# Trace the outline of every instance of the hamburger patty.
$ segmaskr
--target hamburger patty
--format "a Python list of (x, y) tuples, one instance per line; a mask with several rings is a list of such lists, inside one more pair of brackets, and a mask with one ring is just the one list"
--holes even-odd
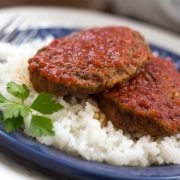
[(106, 27), (102, 28), (95, 28), (75, 33), (60, 39), (56, 39), (49, 45), (41, 49), (33, 58), (29, 59), (29, 68), (30, 78), (35, 90), (39, 92), (46, 91), (58, 95), (66, 95), (70, 94), (79, 95), (84, 95), (97, 93), (113, 86), (117, 83), (121, 83), (132, 77), (146, 61), (150, 60), (151, 54), (148, 46), (144, 40), (143, 36), (138, 32), (125, 27)]
[(103, 111), (112, 122), (115, 127), (122, 129), (129, 132), (139, 132), (145, 134), (149, 134), (155, 136), (167, 135), (174, 134), (180, 132), (180, 75), (173, 63), (162, 58), (158, 57), (159, 58), (153, 58), (153, 60), (146, 64), (144, 68), (128, 82), (121, 85), (116, 86), (110, 90), (100, 94), (99, 102)]

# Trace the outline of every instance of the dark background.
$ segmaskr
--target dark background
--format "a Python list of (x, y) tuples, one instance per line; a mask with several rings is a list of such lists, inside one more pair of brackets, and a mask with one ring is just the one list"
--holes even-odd
[(43, 6), (70, 7), (84, 9), (92, 10), (109, 13), (111, 14), (125, 16), (129, 18), (156, 25), (169, 31), (172, 31), (179, 34), (180, 32), (180, 0), (166, 0), (162, 1), (158, 0), (0, 0), (0, 8), (3, 8), (19, 6)]
[(109, 4), (111, 4), (107, 2), (109, 1), (103, 0), (0, 0), (0, 7), (18, 6), (27, 5), (49, 5), (54, 6), (52, 5), (58, 6), (75, 7), (80, 8), (93, 9), (100, 10), (104, 11), (108, 5)]

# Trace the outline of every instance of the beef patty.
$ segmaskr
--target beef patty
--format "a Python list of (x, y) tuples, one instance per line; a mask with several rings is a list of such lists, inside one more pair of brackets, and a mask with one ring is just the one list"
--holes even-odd
[(153, 60), (147, 64), (146, 64), (144, 68), (128, 82), (122, 85), (118, 85), (114, 87), (114, 88), (99, 95), (99, 102), (102, 109), (110, 120), (111, 120), (115, 127), (122, 129), (129, 132), (139, 132), (145, 134), (149, 134), (155, 136), (167, 135), (174, 134), (180, 132), (180, 73), (176, 70), (175, 65), (171, 62), (158, 57), (159, 58), (153, 58)]
[(148, 46), (144, 40), (143, 36), (138, 32), (125, 27), (105, 27), (103, 28), (95, 28), (75, 33), (60, 39), (56, 39), (46, 47), (42, 48), (33, 58), (29, 59), (29, 66), (30, 78), (35, 90), (39, 92), (46, 91), (58, 95), (66, 95), (70, 94), (79, 95), (93, 94), (112, 87), (117, 83), (121, 83), (132, 77), (143, 64), (150, 59), (151, 53)]

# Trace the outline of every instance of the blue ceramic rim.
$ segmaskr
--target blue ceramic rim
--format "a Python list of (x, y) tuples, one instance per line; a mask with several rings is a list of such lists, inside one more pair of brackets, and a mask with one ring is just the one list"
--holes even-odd
[[(27, 145), (29, 144), (24, 144), (20, 141), (18, 141), (18, 136), (20, 135), (25, 136), (20, 132), (11, 134), (6, 134), (5, 132), (1, 131), (0, 132), (0, 137), (1, 141), (0, 144), (13, 151), (23, 157), (30, 160), (35, 163), (39, 164), (39, 165), (57, 172), (55, 169), (59, 166), (61, 166), (75, 170), (79, 171), (80, 174), (85, 173), (90, 176), (99, 177), (114, 178), (114, 179), (118, 178), (129, 179), (175, 179), (180, 178), (180, 173), (176, 176), (147, 176), (131, 175), (126, 173), (126, 176), (123, 171), (122, 174), (114, 172), (108, 172), (107, 169), (102, 168), (98, 169), (93, 168), (91, 169), (92, 164), (95, 164), (97, 166), (104, 166), (108, 168), (112, 165), (98, 163), (96, 162), (88, 161), (88, 162), (84, 159), (80, 158), (80, 162), (74, 157), (63, 152), (59, 151), (58, 151), (60, 154), (57, 160), (54, 156), (52, 156), (47, 153), (43, 153), (40, 148), (35, 148), (32, 146)], [(161, 56), (168, 57), (172, 57), (178, 67), (179, 67), (180, 61), (180, 56), (174, 53), (164, 49), (155, 45), (151, 45), (151, 49), (155, 50), (160, 53)], [(52, 30), (55, 31), (61, 31), (62, 36), (72, 32), (76, 29), (66, 28), (62, 28), (58, 29), (54, 28), (47, 28), (45, 29), (39, 29), (39, 32), (44, 31), (48, 32), (48, 33), (52, 34)], [(49, 147), (33, 142), (34, 143), (38, 146), (43, 147), (43, 149), (48, 149)], [(117, 167), (121, 169), (125, 168), (132, 169), (134, 169), (131, 167)], [(88, 167), (83, 165), (89, 163), (91, 164)], [(55, 166), (47, 166), (51, 163), (51, 164)], [(177, 165), (177, 166), (180, 170), (180, 166)], [(162, 169), (166, 166), (161, 166)], [(116, 168), (116, 165), (112, 167)], [(136, 168), (138, 172), (138, 170), (140, 168)], [(28, 141), (29, 141), (29, 138), (27, 137)], [(50, 151), (55, 151), (51, 149)], [(35, 140), (30, 140), (30, 141), (34, 141)], [(54, 36), (58, 35), (58, 33)], [(43, 37), (39, 37), (42, 38), (43, 40)], [(2, 130), (1, 127), (0, 130)], [(33, 157), (33, 159), (30, 158)]]
[[(117, 179), (121, 178), (125, 179), (142, 180), (150, 180), (175, 179), (179, 179), (180, 175), (171, 177), (165, 176), (156, 177), (140, 176), (129, 176), (122, 175), (120, 176), (116, 174), (109, 174), (109, 172), (96, 170), (96, 169), (87, 168), (82, 164), (79, 165), (76, 161), (75, 163), (72, 155), (65, 154), (67, 155), (65, 156), (71, 156), (71, 157), (65, 160), (60, 158), (58, 160), (52, 156), (47, 157), (46, 155), (41, 152), (36, 150), (37, 149), (32, 148), (14, 140), (14, 139), (10, 137), (5, 133), (1, 131), (0, 132), (0, 138), (1, 140), (0, 144), (7, 148), (26, 159), (27, 159), (41, 166), (51, 170), (54, 171), (53, 167), (48, 165), (50, 165), (61, 166), (61, 165), (67, 167), (65, 168), (70, 168), (74, 170), (78, 170), (81, 173), (87, 173), (87, 176), (95, 177), (106, 178), (110, 178)], [(83, 161), (87, 161), (88, 160), (83, 159)], [(100, 163), (96, 163), (100, 165), (102, 164)], [(43, 147), (44, 145), (39, 144)], [(91, 163), (94, 163), (92, 162), (88, 161)], [(30, 158), (33, 157), (33, 159)], [(107, 166), (109, 166), (108, 163)], [(132, 167), (127, 167), (130, 168)]]

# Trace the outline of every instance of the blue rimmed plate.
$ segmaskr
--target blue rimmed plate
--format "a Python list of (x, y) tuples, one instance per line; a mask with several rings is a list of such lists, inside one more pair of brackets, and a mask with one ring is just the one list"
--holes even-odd
[[(142, 180), (149, 179), (153, 180), (158, 179), (180, 179), (180, 165), (153, 166), (144, 168), (140, 167), (125, 167), (109, 165), (104, 163), (100, 163), (92, 161), (88, 161), (80, 157), (76, 157), (50, 147), (45, 146), (37, 142), (33, 139), (28, 137), (20, 131), (10, 134), (5, 133), (1, 125), (0, 126), (0, 144), (6, 148), (27, 159), (41, 166), (42, 167), (62, 175), (75, 178), (104, 179), (104, 178), (113, 179), (135, 179), (137, 180), (144, 179)], [(37, 30), (38, 32), (36, 38), (44, 39), (50, 35), (55, 37), (55, 38), (64, 36), (77, 30), (77, 28), (42, 28)], [(150, 48), (161, 56), (166, 57), (170, 57), (176, 64), (180, 71), (180, 56), (168, 50), (158, 46), (152, 43)], [(28, 32), (32, 31), (32, 29), (29, 29)]]

